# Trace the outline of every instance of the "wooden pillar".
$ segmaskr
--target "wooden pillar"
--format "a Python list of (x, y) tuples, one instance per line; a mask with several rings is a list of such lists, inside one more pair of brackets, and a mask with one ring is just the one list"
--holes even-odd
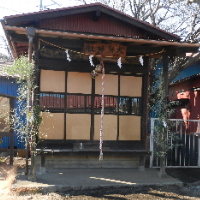
[(139, 163), (139, 167), (138, 170), (141, 171), (145, 171), (145, 160), (146, 160), (144, 155), (140, 155)]
[(35, 37), (34, 40), (33, 51), (31, 57), (33, 57), (33, 61), (31, 60), (33, 62), (34, 66), (34, 71), (35, 69), (34, 76), (35, 76), (34, 79), (34, 83), (37, 87), (34, 90), (34, 104), (39, 105), (39, 91), (40, 77), (39, 62), (39, 41), (37, 37)]
[(34, 39), (36, 29), (32, 27), (28, 27), (26, 28), (27, 32), (27, 36), (29, 41), (28, 50), (28, 59), (30, 63), (32, 60), (33, 45), (33, 37)]
[[(150, 57), (146, 56), (144, 58), (144, 64), (145, 72), (143, 76), (142, 87), (143, 88), (142, 93), (142, 106), (141, 111), (142, 115), (141, 128), (141, 140), (143, 145), (144, 143), (144, 148), (147, 149), (148, 149), (148, 142), (147, 138), (148, 134), (148, 119), (149, 115), (148, 108), (148, 100), (149, 96), (148, 92), (149, 84), (149, 58)], [(145, 159), (146, 161), (145, 155), (141, 155), (140, 158), (139, 167), (139, 171), (144, 171), (145, 169)]]
[(148, 119), (149, 115), (148, 108), (148, 100), (149, 96), (148, 92), (149, 84), (149, 73), (150, 69), (149, 64), (149, 58), (150, 57), (146, 56), (144, 58), (144, 63), (145, 73), (143, 77), (143, 86), (142, 95), (143, 99), (142, 104), (142, 121), (141, 125), (142, 129), (141, 138), (142, 142), (144, 145), (145, 149), (149, 148), (148, 147), (147, 141), (148, 129)]
[(64, 133), (64, 139), (66, 142), (67, 136), (66, 128), (67, 124), (67, 115), (66, 117), (67, 113), (67, 85), (68, 81), (67, 83), (68, 79), (68, 73), (69, 72), (65, 71), (65, 89), (64, 104), (64, 131), (63, 129)]
[[(9, 133), (10, 137), (10, 165), (13, 165), (14, 153), (14, 127), (12, 126), (11, 125)], [(12, 111), (14, 108), (14, 98), (10, 98), (10, 106), (11, 114), (10, 112), (11, 116), (13, 114)]]
[(44, 168), (45, 168), (45, 154), (43, 150), (41, 152), (41, 167)]
[(167, 104), (168, 89), (168, 58), (167, 54), (164, 54), (163, 57), (163, 88), (165, 91), (166, 102)]
[(93, 141), (94, 139), (94, 116), (95, 118), (94, 112), (94, 108), (95, 94), (95, 79), (92, 79), (91, 84), (92, 84), (91, 99), (91, 119), (90, 134), (90, 141)]
[(118, 142), (119, 138), (119, 119), (120, 121), (119, 116), (119, 112), (120, 98), (120, 72), (118, 75), (118, 98), (117, 96), (118, 100), (117, 113), (117, 137), (116, 139)]
[[(36, 29), (32, 27), (28, 27), (26, 28), (28, 40), (29, 41), (28, 50), (28, 59), (30, 63), (32, 62), (33, 44), (33, 40), (35, 35), (35, 31)], [(30, 134), (32, 138), (31, 147), (31, 175), (35, 176), (35, 158), (34, 160), (35, 149), (34, 145), (35, 141), (35, 135), (32, 135), (31, 130), (29, 128), (30, 125), (28, 121), (27, 122), (28, 130), (29, 132), (30, 130)], [(30, 91), (29, 91), (27, 95), (27, 117), (31, 110), (33, 111), (34, 101), (34, 92), (33, 90), (31, 94)], [(29, 147), (28, 142), (29, 144), (29, 137), (28, 135), (29, 133), (27, 133), (26, 140), (28, 141), (26, 147), (26, 164), (25, 173), (27, 176), (28, 172), (28, 161)], [(35, 84), (35, 80), (31, 80), (34, 81)], [(32, 179), (35, 180), (35, 178)], [(35, 63), (35, 60), (34, 61)], [(35, 68), (35, 65), (34, 66)]]

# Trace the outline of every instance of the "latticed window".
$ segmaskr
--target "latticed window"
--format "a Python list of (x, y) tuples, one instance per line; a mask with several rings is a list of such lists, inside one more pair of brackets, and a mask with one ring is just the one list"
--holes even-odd
[[(92, 95), (86, 94), (74, 94), (70, 93), (70, 94), (46, 93), (40, 93), (40, 105), (43, 109), (47, 109), (51, 111), (61, 111), (65, 110), (65, 112), (70, 113), (91, 113), (92, 104), (93, 106), (94, 104), (94, 113), (96, 114), (100, 114), (101, 112), (102, 96), (100, 95), (95, 95), (94, 98), (94, 103), (93, 105), (92, 102)], [(104, 95), (104, 113), (107, 114), (133, 115), (140, 115), (141, 113), (140, 104), (141, 106), (141, 98), (137, 97), (121, 97), (108, 95)]]

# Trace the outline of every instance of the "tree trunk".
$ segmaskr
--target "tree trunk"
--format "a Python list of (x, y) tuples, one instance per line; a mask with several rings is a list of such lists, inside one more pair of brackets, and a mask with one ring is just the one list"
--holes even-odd
[[(164, 91), (164, 93), (163, 104), (167, 104), (168, 88), (168, 56), (166, 52), (163, 56), (163, 83), (162, 87)], [(166, 142), (167, 132), (163, 126), (162, 137), (162, 150), (161, 148), (162, 154), (160, 158), (160, 171), (158, 175), (161, 178), (166, 177), (166, 174), (165, 169), (166, 171), (165, 162)], [(167, 106), (163, 106), (162, 113), (164, 113), (167, 111), (163, 109), (167, 108), (165, 107)], [(164, 121), (161, 123), (165, 123)]]
[(163, 178), (167, 177), (165, 163), (165, 156), (161, 156), (160, 159), (160, 170), (158, 174), (158, 177)]

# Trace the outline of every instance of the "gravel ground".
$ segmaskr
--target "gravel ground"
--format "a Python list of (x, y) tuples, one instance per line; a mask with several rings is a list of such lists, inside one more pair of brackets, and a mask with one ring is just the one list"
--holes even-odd
[(61, 193), (53, 193), (45, 194), (37, 193), (40, 191), (26, 191), (28, 190), (14, 191), (2, 199), (10, 199), (25, 200), (29, 199), (36, 200), (40, 199), (43, 200), (62, 200), (66, 199), (75, 200), (86, 200), (101, 199), (108, 200), (112, 199), (113, 200), (136, 200), (134, 199), (143, 200), (154, 200), (171, 199), (182, 200), (187, 199), (192, 200), (200, 199), (200, 190), (195, 187), (186, 186), (184, 187), (173, 186), (163, 187), (148, 187), (142, 186), (144, 187), (124, 188), (104, 188), (92, 190), (72, 191), (68, 191)]
[[(200, 169), (166, 169), (167, 174), (183, 182), (184, 186), (183, 187), (175, 186), (165, 186), (163, 187), (155, 186), (149, 187), (151, 186), (124, 187), (118, 188), (102, 188), (90, 190), (76, 190), (66, 191), (61, 193), (57, 192), (54, 193), (42, 194), (38, 188), (26, 189), (28, 188), (11, 189), (11, 191), (5, 190), (1, 190), (0, 186), (0, 196), (2, 200), (30, 200), (28, 199), (35, 200), (62, 200), (66, 199), (75, 200), (91, 200), (95, 199), (108, 200), (136, 200), (134, 199), (143, 200), (160, 200), (164, 199), (185, 200), (185, 199), (192, 200), (196, 200), (200, 199)], [(20, 159), (22, 166), (23, 168), (23, 163)]]

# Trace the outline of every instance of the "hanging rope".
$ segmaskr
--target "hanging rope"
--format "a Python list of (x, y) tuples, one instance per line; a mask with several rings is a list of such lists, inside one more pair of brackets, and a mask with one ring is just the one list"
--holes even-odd
[[(82, 52), (76, 51), (62, 47), (49, 42), (42, 39), (39, 39), (40, 41), (47, 44), (51, 46), (53, 46), (57, 48), (62, 49), (66, 51), (67, 49), (70, 53), (71, 52), (82, 55), (90, 56), (90, 54), (87, 54)], [(165, 51), (164, 47), (161, 51), (154, 53), (148, 54), (144, 54), (132, 56), (126, 56), (123, 58), (134, 58), (138, 57), (138, 58), (142, 56), (151, 56), (164, 53)], [(112, 56), (103, 56), (106, 58), (110, 58)], [(94, 57), (98, 57), (98, 55), (94, 55)]]
[(103, 126), (104, 110), (104, 91), (105, 75), (105, 70), (103, 61), (100, 62), (102, 63), (100, 63), (102, 67), (102, 94), (101, 109), (101, 114), (100, 129), (100, 142), (99, 146), (100, 152), (99, 161), (103, 160), (103, 152), (102, 148), (103, 140)]

